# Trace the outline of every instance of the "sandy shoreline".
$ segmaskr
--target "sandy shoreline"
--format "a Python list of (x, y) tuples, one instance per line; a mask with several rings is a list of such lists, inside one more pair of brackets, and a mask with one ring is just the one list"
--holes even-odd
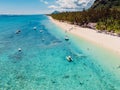
[(72, 34), (76, 35), (81, 38), (83, 38), (95, 43), (100, 45), (101, 46), (113, 51), (117, 53), (118, 54), (120, 54), (120, 37), (113, 36), (102, 33), (99, 33), (94, 30), (88, 28), (84, 28), (74, 25), (69, 24), (65, 22), (60, 22), (56, 20), (51, 17), (49, 17), (50, 20), (58, 26), (62, 28), (64, 30)]

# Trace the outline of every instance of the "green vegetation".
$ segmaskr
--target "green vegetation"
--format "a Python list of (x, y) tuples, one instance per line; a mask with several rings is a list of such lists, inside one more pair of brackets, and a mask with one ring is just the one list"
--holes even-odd
[(89, 26), (91, 22), (92, 23), (96, 23), (96, 26), (94, 26), (97, 30), (106, 31), (106, 32), (115, 33), (119, 35), (120, 35), (120, 0), (96, 0), (95, 2), (90, 9), (76, 12), (64, 12), (55, 14), (51, 14), (51, 16), (55, 19), (62, 21), (66, 21), (71, 23), (74, 24), (79, 25), (85, 27), (91, 27)]
[(114, 9), (112, 8), (120, 10), (120, 0), (96, 0), (92, 6), (91, 8), (94, 9), (105, 8), (109, 8)]

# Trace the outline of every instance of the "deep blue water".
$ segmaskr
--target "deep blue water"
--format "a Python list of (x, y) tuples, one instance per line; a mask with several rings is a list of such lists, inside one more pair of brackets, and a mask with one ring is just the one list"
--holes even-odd
[[(102, 63), (99, 63), (97, 60), (106, 58), (99, 57), (99, 55), (95, 57), (92, 53), (93, 52), (90, 53), (83, 49), (89, 46), (91, 46), (88, 48), (94, 48), (97, 52), (97, 47), (95, 48), (94, 45), (90, 44), (89, 45), (85, 43), (83, 39), (78, 42), (82, 43), (80, 47), (75, 43), (75, 38), (71, 36), (71, 40), (66, 42), (64, 39), (65, 34), (60, 28), (55, 25), (49, 20), (47, 16), (43, 15), (28, 15), (30, 16), (24, 15), (26, 16), (0, 16), (0, 90), (120, 90), (120, 79), (118, 79), (115, 74), (110, 72), (112, 71), (106, 68), (105, 70), (105, 65), (102, 66)], [(73, 62), (68, 62), (65, 57), (69, 55), (73, 57)], [(16, 30), (21, 30), (20, 34), (15, 34)], [(18, 52), (18, 48), (20, 48), (23, 50), (20, 52)], [(37, 27), (37, 29), (33, 31), (33, 27)], [(40, 32), (41, 29), (44, 32)], [(98, 54), (100, 54), (96, 52), (96, 56)], [(103, 52), (105, 51), (101, 51), (101, 53)], [(106, 54), (109, 55), (111, 54)]]

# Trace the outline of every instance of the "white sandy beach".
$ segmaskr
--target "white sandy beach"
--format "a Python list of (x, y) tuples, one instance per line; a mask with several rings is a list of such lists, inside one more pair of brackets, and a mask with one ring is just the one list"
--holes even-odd
[(92, 29), (79, 27), (79, 26), (68, 24), (70, 23), (63, 22), (59, 22), (59, 21), (54, 19), (51, 17), (49, 17), (51, 21), (57, 25), (57, 26), (61, 27), (61, 28), (69, 33), (73, 34), (81, 38), (83, 38), (97, 44), (99, 44), (99, 45), (108, 49), (115, 52), (115, 53), (120, 54), (120, 37), (108, 35), (103, 33), (99, 33)]

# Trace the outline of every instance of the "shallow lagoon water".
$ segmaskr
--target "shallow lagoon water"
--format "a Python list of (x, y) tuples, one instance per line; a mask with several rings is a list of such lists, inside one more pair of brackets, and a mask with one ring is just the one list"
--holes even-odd
[[(109, 56), (110, 61), (119, 59), (120, 58), (112, 54), (98, 46), (91, 43), (82, 39), (78, 39), (70, 34), (70, 41), (66, 42), (64, 39), (65, 33), (60, 28), (55, 25), (49, 20), (47, 16), (43, 15), (34, 15), (32, 16), (0, 16), (0, 71), (0, 90), (119, 90), (120, 88), (120, 78), (118, 77), (119, 73), (115, 73), (120, 71), (116, 66), (112, 67), (116, 70), (112, 70), (109, 67), (110, 64), (107, 65), (104, 61), (104, 60), (108, 56), (104, 56), (103, 52), (104, 53)], [(69, 62), (66, 60), (66, 56), (71, 55), (73, 59), (73, 62)], [(20, 34), (15, 34), (16, 30), (21, 30)], [(22, 52), (18, 52), (18, 48), (22, 48)], [(34, 25), (36, 28), (37, 26), (37, 30), (33, 30)], [(88, 46), (90, 49), (90, 51), (87, 50)], [(44, 30), (41, 33), (40, 30)]]

